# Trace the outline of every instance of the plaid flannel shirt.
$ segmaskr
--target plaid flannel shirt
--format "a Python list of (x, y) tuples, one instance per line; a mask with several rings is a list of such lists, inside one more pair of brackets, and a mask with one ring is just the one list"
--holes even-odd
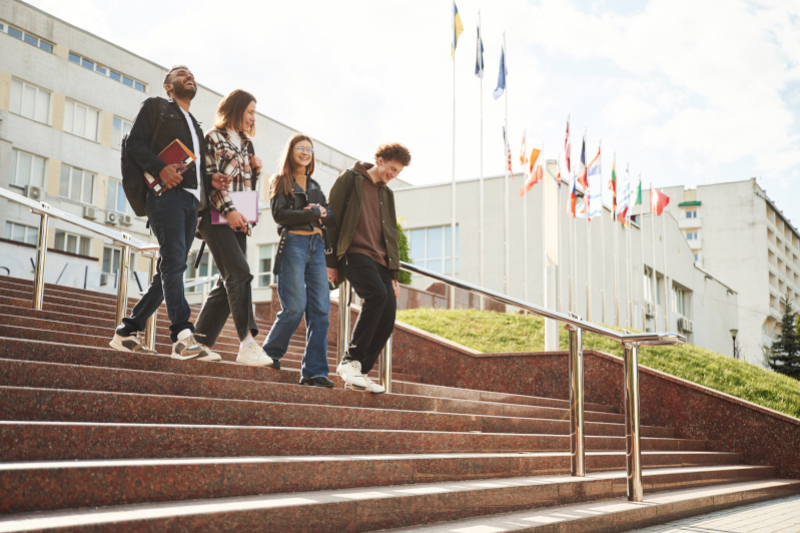
[(229, 191), (236, 192), (240, 191), (255, 190), (255, 185), (258, 175), (253, 176), (250, 164), (250, 152), (247, 145), (252, 145), (252, 140), (240, 133), (241, 143), (241, 149), (237, 149), (231, 141), (227, 131), (214, 128), (205, 135), (206, 147), (206, 171), (210, 178), (216, 173), (222, 173), (232, 178), (227, 190), (212, 188), (209, 197), (213, 206), (224, 215), (236, 209), (227, 193)]

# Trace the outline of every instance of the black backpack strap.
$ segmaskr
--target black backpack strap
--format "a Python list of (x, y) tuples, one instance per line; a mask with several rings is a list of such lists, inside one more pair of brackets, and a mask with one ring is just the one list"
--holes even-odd
[(343, 224), (345, 214), (349, 205), (350, 200), (353, 190), (355, 187), (355, 173), (353, 169), (348, 169), (351, 180), (350, 188), (348, 190), (345, 203), (341, 217), (342, 222)]
[(150, 145), (151, 152), (153, 149), (159, 132), (168, 108), (168, 101), (162, 98), (158, 97), (160, 111), (159, 114), (159, 119), (154, 130)]

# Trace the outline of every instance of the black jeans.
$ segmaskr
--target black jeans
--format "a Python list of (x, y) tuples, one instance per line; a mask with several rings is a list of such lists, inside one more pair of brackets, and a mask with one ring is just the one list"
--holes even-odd
[(343, 259), (343, 270), (347, 279), (363, 302), (362, 308), (356, 322), (349, 348), (349, 358), (360, 362), (364, 374), (368, 373), (373, 367), (386, 343), (393, 331), (396, 313), (396, 300), (390, 270), (363, 254), (347, 254)]
[(235, 231), (227, 225), (212, 225), (210, 212), (202, 215), (199, 230), (221, 275), (202, 308), (196, 323), (196, 333), (198, 341), (210, 347), (214, 346), (231, 312), (239, 340), (244, 340), (250, 332), (254, 337), (259, 333), (254, 318), (251, 283), (253, 279), (246, 256), (246, 245), (247, 237), (245, 233)]
[(147, 320), (158, 308), (162, 302), (166, 301), (167, 313), (170, 320), (170, 336), (173, 343), (177, 341), (177, 334), (184, 329), (194, 330), (191, 320), (191, 310), (185, 297), (183, 278), (186, 267), (187, 254), (193, 242), (197, 225), (198, 209), (198, 200), (192, 194), (180, 189), (169, 189), (158, 197), (148, 193), (146, 204), (146, 211), (151, 228), (160, 246), (157, 271), (146, 293), (134, 307), (130, 318), (123, 318), (123, 324), (117, 328), (116, 333), (125, 337), (145, 329)]

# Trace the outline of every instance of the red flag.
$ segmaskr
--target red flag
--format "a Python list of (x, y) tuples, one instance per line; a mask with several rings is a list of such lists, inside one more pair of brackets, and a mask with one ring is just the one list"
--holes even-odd
[(503, 134), (505, 147), (506, 151), (507, 165), (507, 170), (513, 182), (514, 181), (512, 166), (512, 154), (509, 142), (508, 143), (507, 133), (505, 127), (503, 127)]
[(665, 207), (669, 204), (670, 199), (666, 194), (661, 193), (654, 189), (651, 189), (651, 212), (655, 212), (657, 216), (661, 215)]
[(531, 174), (524, 184), (519, 190), (519, 196), (523, 196), (524, 194), (531, 190), (534, 185), (543, 178), (543, 169), (541, 164), (536, 166), (535, 170)]
[(571, 159), (570, 154), (571, 150), (569, 128), (569, 117), (568, 119), (566, 128), (565, 147), (565, 159), (567, 171), (567, 175), (570, 175), (571, 169)]

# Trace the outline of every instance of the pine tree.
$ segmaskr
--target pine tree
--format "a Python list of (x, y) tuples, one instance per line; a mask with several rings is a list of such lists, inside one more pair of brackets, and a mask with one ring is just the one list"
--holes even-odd
[(793, 308), (793, 303), (788, 295), (780, 300), (783, 310), (780, 332), (769, 350), (769, 365), (775, 371), (800, 380), (800, 344), (798, 340), (797, 321), (798, 314)]

